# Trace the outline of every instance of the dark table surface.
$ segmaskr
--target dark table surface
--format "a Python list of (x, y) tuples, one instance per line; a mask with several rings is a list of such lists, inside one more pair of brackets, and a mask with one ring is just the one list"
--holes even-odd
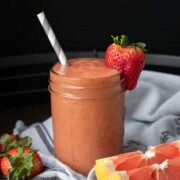
[(0, 119), (1, 123), (0, 128), (0, 133), (11, 133), (14, 127), (17, 120), (22, 120), (24, 121), (26, 125), (31, 125), (31, 124), (44, 121), (46, 119), (51, 116), (50, 105), (49, 103), (46, 103), (42, 104), (38, 104), (22, 106), (13, 107), (0, 109)]

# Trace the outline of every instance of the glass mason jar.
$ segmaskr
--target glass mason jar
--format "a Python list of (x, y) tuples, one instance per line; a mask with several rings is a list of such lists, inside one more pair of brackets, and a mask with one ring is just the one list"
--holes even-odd
[(92, 58), (82, 58), (78, 59), (69, 60), (69, 66), (62, 66), (57, 62), (50, 70), (50, 80), (49, 89), (51, 96), (51, 106), (53, 129), (54, 143), (55, 157), (70, 167), (77, 172), (86, 176), (94, 165), (96, 159), (110, 156), (118, 154), (122, 152), (124, 129), (124, 92), (122, 87), (122, 83), (120, 79), (120, 74), (117, 70), (113, 70), (106, 67), (102, 59)]

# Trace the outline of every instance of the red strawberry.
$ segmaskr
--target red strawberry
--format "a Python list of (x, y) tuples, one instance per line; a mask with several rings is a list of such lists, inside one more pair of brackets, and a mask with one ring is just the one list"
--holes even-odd
[(124, 35), (122, 35), (120, 41), (118, 36), (116, 37), (112, 36), (114, 43), (110, 44), (107, 49), (105, 55), (105, 63), (107, 67), (113, 68), (118, 70), (121, 71), (121, 77), (124, 81), (124, 85), (126, 90), (131, 90), (135, 88), (140, 74), (144, 67), (145, 63), (145, 56), (144, 52), (146, 51), (145, 48), (145, 44), (141, 42), (135, 43), (131, 43), (130, 45), (128, 37)]
[(37, 152), (38, 151), (36, 151), (29, 147), (17, 147), (19, 148), (14, 148), (7, 152), (7, 157), (3, 157), (1, 162), (1, 166), (2, 172), (4, 176), (8, 177), (9, 180), (14, 180), (25, 179), (36, 176), (37, 175), (43, 171), (43, 164), (41, 158)]
[(0, 162), (2, 158), (3, 155), (4, 157), (4, 153), (8, 152), (10, 149), (21, 146), (31, 146), (32, 142), (32, 139), (29, 137), (20, 137), (19, 135), (11, 134), (6, 134), (8, 133), (1, 135), (0, 138)]

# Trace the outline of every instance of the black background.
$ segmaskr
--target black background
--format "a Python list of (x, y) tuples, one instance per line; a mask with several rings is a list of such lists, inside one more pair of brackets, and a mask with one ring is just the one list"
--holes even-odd
[[(145, 68), (151, 70), (176, 74), (180, 73), (179, 68), (174, 60), (179, 60), (180, 50), (180, 0), (113, 0), (109, 1), (87, 0), (64, 1), (60, 0), (1, 0), (0, 3), (0, 119), (1, 123), (0, 132), (10, 132), (15, 125), (16, 119), (21, 119), (27, 124), (31, 124), (38, 121), (43, 121), (51, 115), (50, 106), (50, 94), (48, 90), (49, 67), (53, 61), (57, 62), (58, 60), (45, 33), (38, 20), (37, 14), (44, 11), (66, 55), (75, 54), (79, 57), (83, 52), (92, 55), (97, 55), (95, 50), (104, 52), (109, 44), (112, 42), (110, 35), (115, 35), (127, 34), (132, 42), (141, 41), (146, 42), (148, 53), (158, 55), (153, 61), (158, 61), (160, 65), (146, 64)], [(157, 54), (168, 55), (174, 56), (164, 56), (170, 66), (164, 66), (160, 63), (163, 58)]]
[(37, 18), (37, 13), (44, 11), (59, 41), (65, 52), (72, 51), (90, 51), (94, 49), (103, 52), (111, 41), (110, 34), (116, 35), (127, 34), (132, 42), (142, 41), (147, 44), (148, 53), (180, 55), (180, 0), (153, 0), (149, 1), (141, 0), (119, 0), (103, 1), (93, 0), (89, 1), (81, 0), (72, 1), (64, 0), (6, 0), (0, 2), (0, 57), (35, 53), (54, 52)]

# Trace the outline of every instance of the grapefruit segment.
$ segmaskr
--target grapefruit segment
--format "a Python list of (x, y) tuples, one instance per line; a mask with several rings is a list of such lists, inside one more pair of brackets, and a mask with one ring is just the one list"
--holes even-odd
[(98, 180), (127, 180), (129, 177), (129, 180), (136, 180), (138, 175), (138, 180), (176, 180), (180, 180), (180, 141), (175, 141), (173, 142), (161, 144), (157, 146), (150, 146), (145, 153), (138, 151), (126, 153), (119, 154), (119, 155), (106, 158), (100, 159), (96, 161), (95, 170), (96, 175)]
[(177, 145), (179, 143), (180, 145), (180, 141), (179, 141), (175, 143), (167, 143), (161, 144), (157, 146), (153, 147), (151, 145), (145, 153), (146, 158), (147, 156), (147, 164), (150, 165), (155, 163), (159, 164), (163, 162), (163, 161), (167, 159), (171, 159), (176, 157), (179, 156), (180, 152), (180, 150)]
[(137, 168), (127, 171), (117, 171), (113, 173), (115, 174), (110, 175), (109, 180), (180, 180), (180, 156), (173, 159), (168, 159), (164, 161), (164, 162), (160, 164), (156, 164), (139, 168)]
[(160, 169), (159, 168), (158, 173), (159, 180), (161, 179), (164, 180), (168, 180), (168, 177), (162, 169)]
[(127, 171), (117, 171), (113, 173), (113, 174), (109, 176), (109, 180), (160, 180), (156, 178), (159, 176), (158, 175), (158, 173), (156, 167), (157, 166), (147, 166), (145, 167), (137, 168)]
[(130, 180), (153, 180), (156, 176), (156, 167), (154, 166), (145, 166), (147, 167), (138, 168), (132, 169), (134, 170), (127, 171), (127, 173), (129, 177)]
[(160, 180), (163, 180), (162, 176), (165, 174), (165, 176), (166, 176), (168, 180), (180, 180), (180, 156), (178, 157), (177, 157), (173, 159), (168, 159), (161, 164), (160, 163), (159, 170), (159, 176)]
[(116, 170), (130, 170), (135, 168), (138, 167), (144, 166), (147, 163), (143, 161), (145, 160), (144, 157), (144, 153), (140, 151), (135, 151), (137, 152), (132, 152), (121, 154), (117, 157), (119, 158), (113, 160), (113, 162), (116, 168)]

